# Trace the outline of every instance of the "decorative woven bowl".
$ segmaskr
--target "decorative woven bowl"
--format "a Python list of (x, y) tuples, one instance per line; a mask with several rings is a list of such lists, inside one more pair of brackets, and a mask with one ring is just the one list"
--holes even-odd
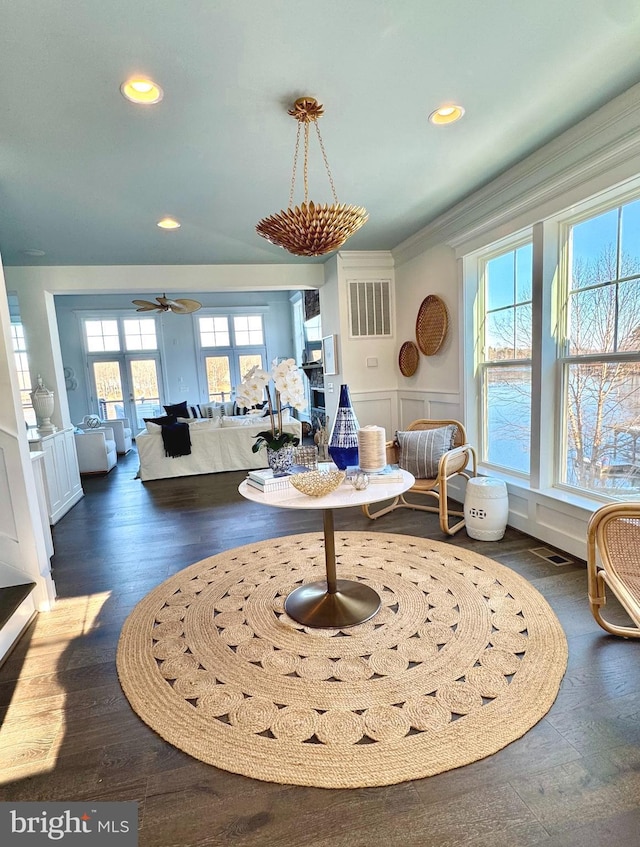
[(289, 479), (292, 486), (305, 495), (317, 497), (326, 495), (337, 489), (344, 480), (346, 475), (345, 471), (336, 470), (325, 472), (311, 471), (307, 473), (293, 474)]

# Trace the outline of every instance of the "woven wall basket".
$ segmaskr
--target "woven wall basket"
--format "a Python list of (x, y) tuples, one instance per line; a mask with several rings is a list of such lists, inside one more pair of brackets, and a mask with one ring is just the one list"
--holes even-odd
[(428, 356), (433, 355), (440, 350), (445, 340), (448, 328), (448, 316), (446, 306), (443, 300), (435, 295), (429, 295), (423, 301), (419, 309), (416, 322), (416, 339), (421, 352)]
[(399, 353), (399, 357), (398, 361), (400, 370), (403, 376), (408, 377), (413, 376), (417, 370), (419, 362), (419, 350), (415, 343), (411, 341), (407, 341), (402, 344)]

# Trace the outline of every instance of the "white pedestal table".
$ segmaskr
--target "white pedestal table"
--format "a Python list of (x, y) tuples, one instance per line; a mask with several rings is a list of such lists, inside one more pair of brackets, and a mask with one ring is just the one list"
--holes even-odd
[(394, 498), (406, 491), (414, 484), (414, 477), (406, 471), (401, 471), (403, 479), (399, 482), (370, 484), (365, 490), (357, 490), (346, 480), (334, 491), (322, 497), (310, 497), (291, 487), (291, 494), (279, 492), (274, 495), (266, 495), (243, 480), (239, 487), (239, 493), (248, 500), (268, 506), (287, 509), (314, 509), (323, 511), (326, 581), (303, 584), (287, 596), (284, 608), (290, 617), (306, 626), (322, 628), (342, 628), (359, 624), (373, 617), (380, 608), (380, 597), (374, 590), (365, 584), (350, 580), (337, 579), (336, 569), (333, 509), (357, 507)]

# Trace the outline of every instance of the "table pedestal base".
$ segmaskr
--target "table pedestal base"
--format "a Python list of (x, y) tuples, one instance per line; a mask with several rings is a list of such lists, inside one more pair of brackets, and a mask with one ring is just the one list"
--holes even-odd
[(326, 581), (305, 584), (294, 590), (285, 600), (285, 610), (292, 619), (307, 626), (319, 628), (344, 628), (362, 623), (373, 617), (379, 609), (381, 604), (379, 595), (367, 585), (349, 580), (336, 580), (337, 591), (330, 593)]

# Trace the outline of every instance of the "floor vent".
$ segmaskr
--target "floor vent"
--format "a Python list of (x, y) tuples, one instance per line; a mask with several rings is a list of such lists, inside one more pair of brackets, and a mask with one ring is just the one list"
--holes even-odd
[(535, 548), (530, 548), (529, 552), (530, 552), (556, 566), (563, 566), (569, 564), (576, 564), (573, 560), (569, 559), (562, 555), (546, 547), (539, 547)]

